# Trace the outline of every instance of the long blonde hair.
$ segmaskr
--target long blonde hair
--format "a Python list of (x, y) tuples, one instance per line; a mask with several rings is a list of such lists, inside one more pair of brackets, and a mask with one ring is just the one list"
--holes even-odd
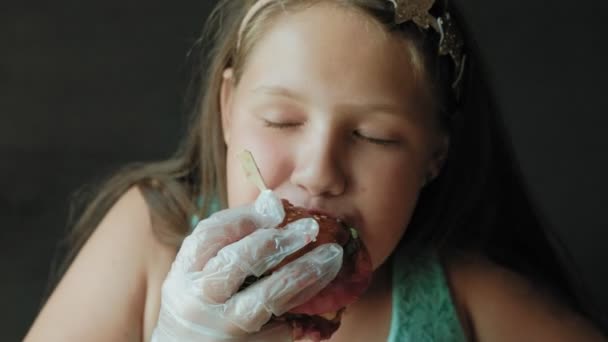
[[(160, 240), (177, 247), (190, 229), (190, 218), (195, 214), (201, 216), (208, 212), (212, 201), (218, 201), (221, 208), (227, 205), (226, 193), (225, 166), (226, 148), (224, 143), (221, 123), (219, 99), (223, 71), (228, 67), (233, 67), (237, 83), (248, 55), (261, 35), (278, 13), (313, 4), (322, 0), (278, 0), (269, 2), (249, 20), (241, 33), (239, 27), (255, 0), (220, 0), (210, 15), (196, 47), (200, 50), (197, 72), (191, 86), (196, 92), (188, 133), (176, 152), (167, 160), (129, 165), (115, 174), (100, 185), (95, 195), (75, 221), (67, 239), (70, 248), (58, 271), (57, 279), (64, 273), (101, 220), (120, 197), (132, 187), (139, 187), (150, 209), (154, 232)], [(341, 0), (336, 3), (362, 9), (375, 8), (368, 3), (375, 3), (377, 7), (386, 0), (356, 1)], [(202, 204), (197, 206), (197, 196), (205, 194)]]

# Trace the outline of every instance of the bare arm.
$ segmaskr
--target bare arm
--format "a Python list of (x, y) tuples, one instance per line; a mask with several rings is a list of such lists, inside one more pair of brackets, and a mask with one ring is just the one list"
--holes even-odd
[(160, 286), (175, 254), (169, 247), (161, 245), (153, 235), (147, 206), (138, 189), (131, 189), (119, 200), (102, 221), (76, 258), (40, 313), (24, 341), (136, 341), (147, 340), (158, 313)]
[(464, 303), (471, 327), (470, 336), (477, 341), (608, 341), (592, 325), (581, 316), (565, 307), (549, 295), (544, 293), (525, 278), (486, 260), (466, 258), (451, 265), (450, 277), (454, 290)]

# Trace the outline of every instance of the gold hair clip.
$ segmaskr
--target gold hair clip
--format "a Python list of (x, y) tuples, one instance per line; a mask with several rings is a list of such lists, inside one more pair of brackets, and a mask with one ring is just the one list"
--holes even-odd
[(456, 93), (456, 97), (460, 98), (460, 84), (465, 66), (466, 56), (464, 53), (464, 43), (462, 35), (456, 24), (447, 10), (447, 5), (444, 7), (442, 15), (436, 18), (430, 12), (435, 4), (435, 0), (387, 0), (394, 5), (395, 13), (395, 21), (397, 25), (412, 21), (420, 28), (425, 29), (433, 28), (434, 31), (440, 35), (438, 50), (438, 55), (449, 55), (452, 59), (454, 63), (454, 71), (452, 87)]
[(429, 12), (434, 4), (435, 0), (389, 0), (395, 6), (395, 20), (398, 25), (410, 21), (412, 21), (420, 27), (427, 29), (431, 26), (435, 25), (436, 20)]

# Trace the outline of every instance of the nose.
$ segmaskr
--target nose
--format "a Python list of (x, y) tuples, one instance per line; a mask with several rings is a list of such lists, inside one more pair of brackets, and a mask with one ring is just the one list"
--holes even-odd
[(344, 169), (344, 161), (346, 157), (339, 145), (340, 143), (332, 140), (329, 132), (322, 134), (318, 132), (306, 141), (300, 144), (297, 154), (297, 161), (291, 176), (291, 183), (305, 190), (310, 197), (329, 196), (337, 196), (344, 193), (347, 183), (347, 179)]

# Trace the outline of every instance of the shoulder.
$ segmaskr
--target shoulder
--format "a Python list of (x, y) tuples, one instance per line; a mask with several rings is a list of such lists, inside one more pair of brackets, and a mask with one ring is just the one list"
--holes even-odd
[[(142, 193), (138, 187), (133, 187), (126, 191), (109, 211), (96, 229), (88, 243), (92, 245), (96, 243), (100, 245), (111, 244), (113, 251), (122, 251), (125, 255), (125, 262), (136, 264), (144, 275), (155, 271), (160, 260), (171, 259), (175, 256), (176, 248), (160, 241), (153, 227), (150, 209), (146, 202)], [(108, 250), (104, 249), (100, 253), (108, 253)]]
[[(95, 233), (100, 235), (99, 240), (104, 238), (132, 256), (131, 260), (139, 265), (143, 272), (148, 275), (155, 273), (159, 269), (159, 265), (166, 266), (175, 256), (177, 247), (161, 241), (158, 237), (157, 231), (153, 227), (151, 211), (139, 187), (132, 187), (120, 198), (107, 214), (97, 228)], [(163, 274), (165, 267), (160, 267)]]
[(570, 341), (578, 340), (593, 341), (606, 341), (584, 318), (563, 305), (555, 298), (531, 281), (515, 272), (499, 265), (480, 255), (463, 254), (451, 256), (445, 263), (447, 277), (461, 316), (468, 326), (468, 333), (477, 341), (511, 341), (515, 340)]
[(137, 281), (140, 285), (140, 295), (146, 295), (141, 300), (139, 307), (140, 311), (138, 315), (142, 325), (141, 330), (145, 341), (149, 338), (157, 320), (160, 307), (160, 296), (162, 284), (169, 270), (177, 252), (177, 247), (163, 242), (159, 239), (153, 226), (150, 209), (140, 189), (133, 187), (125, 193), (108, 213), (97, 229), (100, 235), (105, 234), (106, 238), (100, 238), (111, 244), (117, 244), (116, 248), (124, 254), (124, 262), (130, 267), (126, 271), (131, 273), (124, 275), (125, 279), (136, 277)]
[[(64, 340), (70, 339), (85, 340), (106, 340), (121, 341), (145, 339), (159, 311), (155, 308), (160, 301), (160, 286), (175, 254), (175, 249), (161, 243), (153, 232), (149, 209), (139, 189), (134, 187), (123, 194), (107, 213), (96, 228), (75, 259), (43, 308), (31, 329), (27, 340), (49, 339)], [(67, 315), (73, 318), (69, 320), (62, 319)]]

